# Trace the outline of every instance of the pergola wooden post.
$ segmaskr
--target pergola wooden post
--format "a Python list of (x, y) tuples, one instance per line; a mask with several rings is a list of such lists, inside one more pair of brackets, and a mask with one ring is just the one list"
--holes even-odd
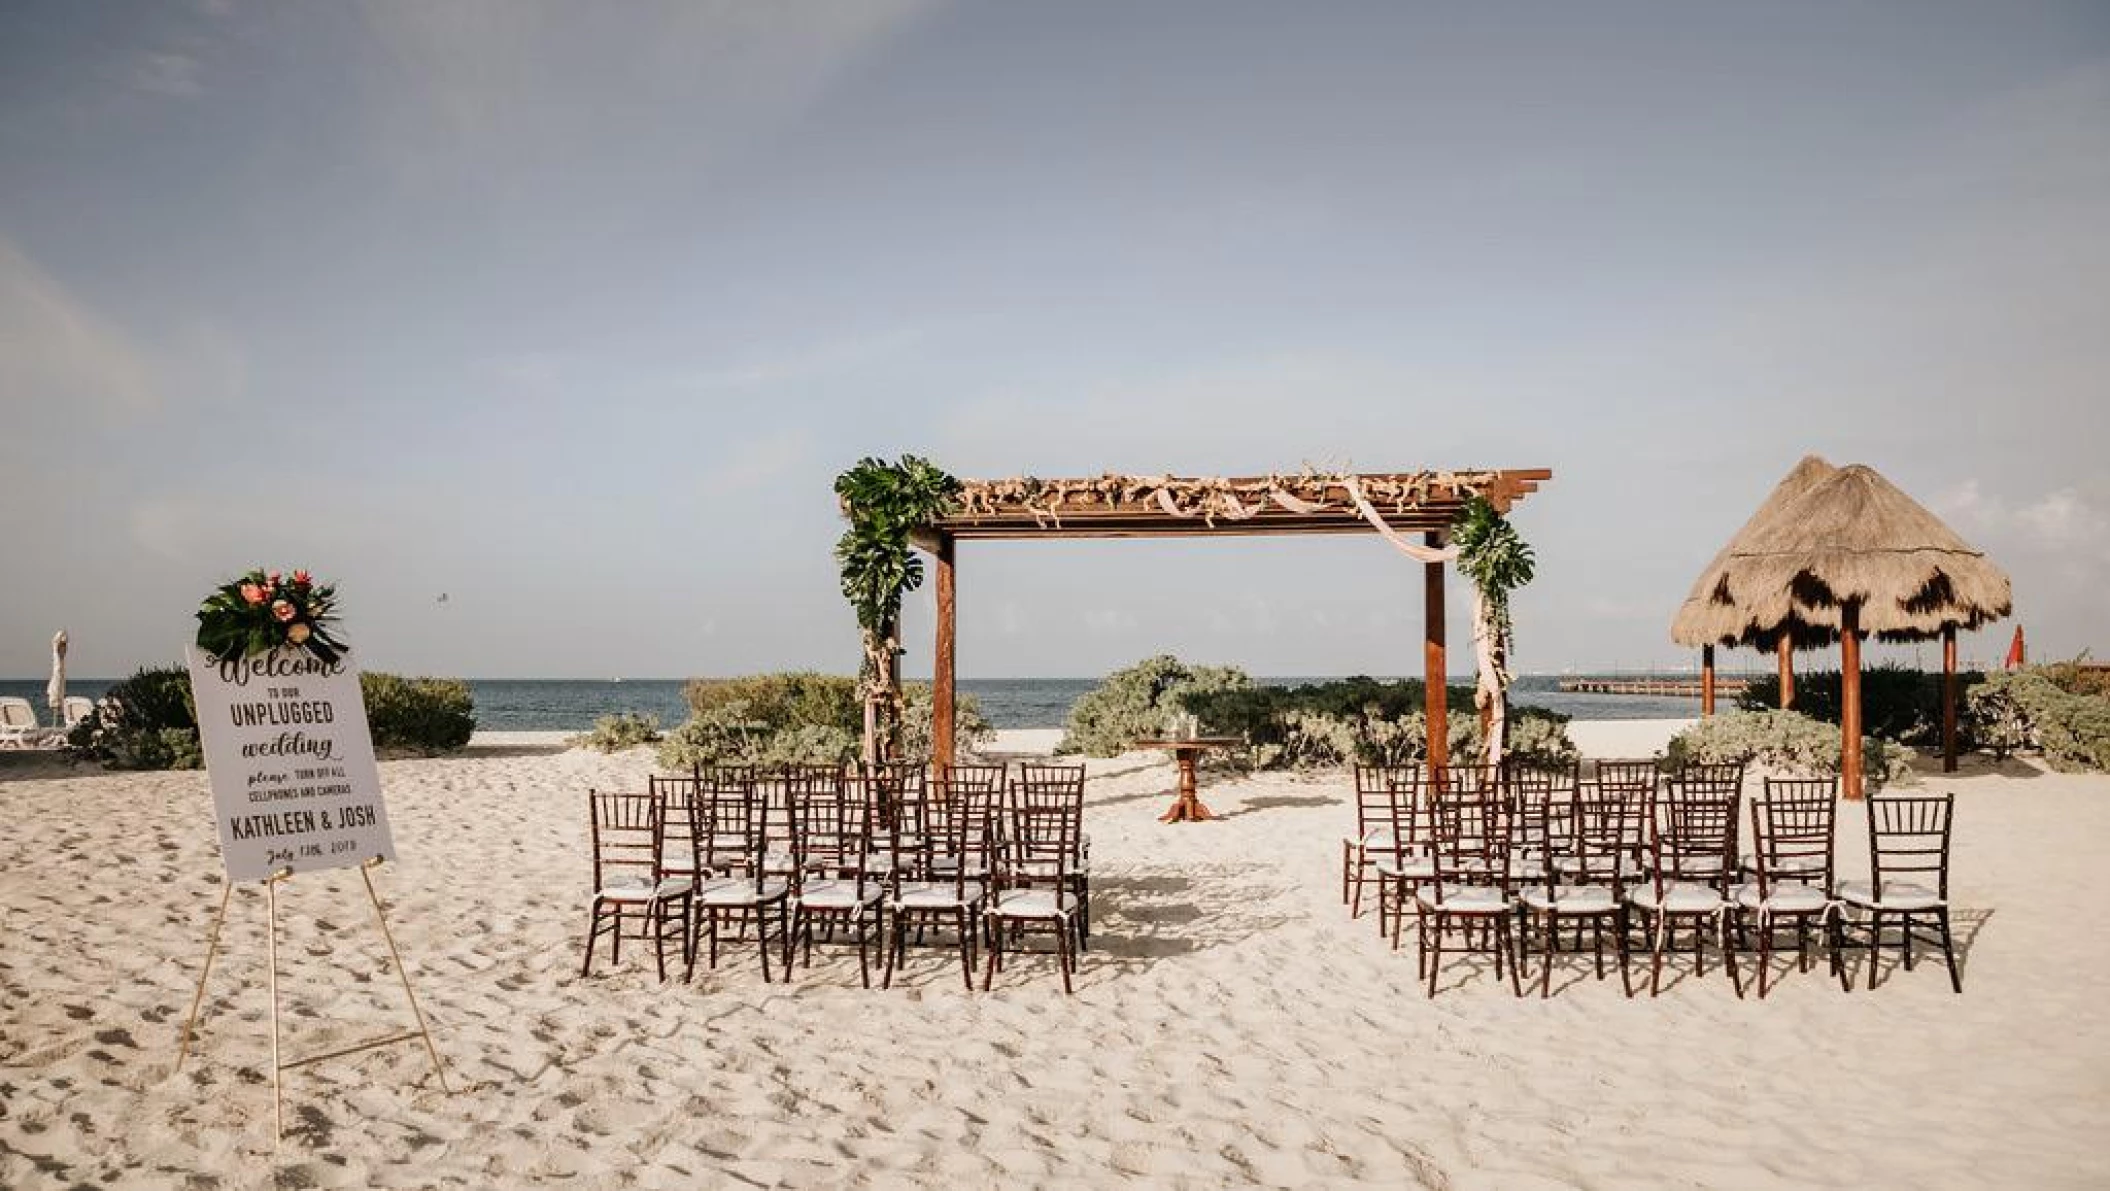
[(951, 534), (939, 534), (935, 540), (936, 586), (936, 624), (932, 700), (932, 762), (941, 772), (955, 763), (956, 611), (956, 541)]
[(1948, 624), (1942, 630), (1943, 685), (1942, 702), (1942, 739), (1944, 772), (1955, 772), (1958, 767), (1958, 685), (1957, 630), (1955, 624)]
[(1793, 707), (1795, 694), (1794, 683), (1793, 642), (1789, 634), (1783, 631), (1776, 645), (1777, 663), (1778, 707), (1785, 710)]
[[(1445, 565), (1440, 562), (1424, 563), (1424, 623), (1425, 729), (1428, 764), (1432, 773), (1439, 776), (1448, 767), (1448, 712), (1445, 583)], [(1426, 533), (1424, 542), (1432, 547), (1441, 547), (1443, 534), (1433, 530)]]
[[(1453, 522), (1473, 498), (1484, 498), (1502, 514), (1552, 476), (1551, 469), (1365, 474), (1353, 477), (1297, 475), (1197, 481), (1112, 476), (1067, 480), (964, 481), (960, 510), (912, 535), (913, 544), (933, 556), (936, 572), (935, 655), (933, 665), (933, 763), (950, 766), (956, 744), (957, 625), (956, 552), (961, 540), (1151, 538), (1374, 533), (1373, 516), (1394, 539), (1418, 532), (1430, 546), (1441, 547)], [(1431, 768), (1440, 770), (1448, 764), (1447, 652), (1445, 638), (1444, 563), (1423, 564), (1425, 711)]]
[(1841, 788), (1844, 798), (1858, 800), (1864, 796), (1860, 629), (1859, 624), (1860, 606), (1858, 601), (1848, 601), (1842, 607), (1841, 650), (1842, 688), (1841, 703), (1842, 758), (1841, 763)]
[(1716, 692), (1715, 645), (1710, 644), (1702, 646), (1701, 674), (1700, 686), (1702, 717), (1710, 717), (1715, 713)]

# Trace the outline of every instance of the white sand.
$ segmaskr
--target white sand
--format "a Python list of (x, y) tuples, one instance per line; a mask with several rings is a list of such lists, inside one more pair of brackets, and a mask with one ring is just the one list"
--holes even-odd
[[(179, 1076), (170, 1067), (220, 878), (202, 774), (112, 775), (12, 757), (0, 763), (0, 1186), (232, 1187), (1009, 1185), (1573, 1187), (2086, 1187), (2110, 1184), (2110, 941), (2078, 911), (2110, 902), (2110, 779), (1981, 767), (1935, 786), (1960, 791), (1955, 900), (1962, 910), (1966, 995), (1953, 997), (1938, 966), (1890, 974), (1879, 991), (1844, 995), (1819, 972), (1785, 975), (1770, 1001), (1736, 1000), (1718, 970), (1639, 1000), (1564, 967), (1551, 1000), (1515, 1000), (1478, 961), (1451, 966), (1433, 1002), (1417, 988), (1411, 952), (1392, 953), (1336, 902), (1337, 837), (1350, 817), (1343, 780), (1270, 777), (1204, 789), (1221, 823), (1160, 826), (1171, 769), (1154, 755), (1092, 763), (1097, 939), (1070, 1000), (1043, 959), (1017, 964), (991, 994), (965, 993), (949, 951), (920, 948), (893, 991), (858, 989), (853, 958), (838, 950), (790, 985), (761, 985), (748, 949), (691, 985), (656, 983), (642, 954), (577, 977), (587, 878), (584, 788), (642, 784), (647, 753), (608, 758), (505, 737), (462, 757), (383, 764), (402, 861), (379, 878), (459, 1092), (443, 1098), (414, 1046), (330, 1061), (288, 1076), (293, 1136), (273, 1158), (261, 896), (240, 891), (197, 1054)], [(355, 875), (299, 878), (280, 897), (289, 1054), (398, 1029), (404, 1020)], [(1866, 872), (1856, 810), (1840, 844), (1846, 873)]]

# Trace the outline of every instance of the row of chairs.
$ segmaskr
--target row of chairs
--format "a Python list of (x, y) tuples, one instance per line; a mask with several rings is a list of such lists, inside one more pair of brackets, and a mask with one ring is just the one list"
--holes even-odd
[(582, 974), (590, 973), (595, 941), (605, 933), (618, 959), (626, 920), (637, 928), (629, 937), (651, 937), (663, 980), (668, 929), (676, 927), (689, 979), (700, 952), (715, 969), (723, 936), (754, 930), (765, 981), (771, 980), (771, 951), (778, 947), (786, 981), (800, 955), (810, 968), (814, 945), (844, 931), (855, 937), (862, 983), (871, 986), (871, 945), (881, 944), (884, 988), (906, 956), (911, 929), (919, 943), (929, 929), (951, 930), (961, 958), (963, 980), (971, 991), (978, 947), (986, 951), (983, 988), (991, 987), (1007, 950), (1035, 931), (1050, 933), (1066, 993), (1089, 933), (1089, 847), (1082, 829), (1084, 774), (1082, 766), (948, 767), (937, 771), (896, 765), (869, 769), (716, 767), (649, 779), (645, 793), (589, 793), (595, 892)]
[[(1505, 971), (1521, 996), (1520, 959), (1535, 929), (1545, 957), (1540, 994), (1550, 993), (1552, 967), (1563, 927), (1591, 931), (1597, 976), (1603, 978), (1606, 933), (1617, 943), (1623, 984), (1633, 994), (1628, 966), (1632, 930), (1640, 927), (1650, 952), (1650, 991), (1659, 991), (1664, 960), (1682, 927), (1691, 929), (1696, 969), (1704, 975), (1704, 945), (1711, 934), (1739, 997), (1743, 991), (1735, 957), (1751, 934), (1757, 934), (1759, 996), (1767, 995), (1777, 931), (1794, 928), (1798, 965), (1806, 970), (1811, 929), (1826, 937), (1832, 971), (1849, 991), (1853, 984), (1842, 959), (1846, 932), (1858, 914), (1871, 955), (1883, 944), (1885, 927), (1896, 927), (1908, 969), (1915, 940), (1941, 947), (1955, 990), (1961, 992), (1948, 907), (1948, 865), (1953, 796), (1882, 796), (1868, 800), (1871, 879), (1838, 881), (1834, 859), (1837, 795), (1835, 779), (1765, 779), (1762, 795), (1745, 800), (1741, 766), (1693, 766), (1665, 779), (1651, 761), (1605, 761), (1586, 782), (1578, 769), (1508, 765), (1496, 771), (1454, 766), (1434, 776), (1418, 768), (1359, 767), (1357, 774), (1358, 831), (1344, 841), (1343, 898), (1357, 914), (1365, 880), (1379, 881), (1379, 926), (1397, 949), (1409, 913), (1414, 917), (1422, 974), (1433, 997), (1446, 941), (1454, 936), (1493, 952), (1498, 979)], [(1738, 830), (1746, 807), (1751, 830), (1748, 852)]]

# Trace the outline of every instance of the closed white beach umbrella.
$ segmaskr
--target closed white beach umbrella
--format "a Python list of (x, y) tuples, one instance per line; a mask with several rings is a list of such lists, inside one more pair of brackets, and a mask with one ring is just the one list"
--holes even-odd
[(51, 673), (47, 687), (47, 703), (53, 714), (53, 725), (64, 727), (64, 704), (66, 685), (65, 658), (69, 642), (67, 633), (62, 629), (55, 634), (52, 643), (52, 662)]

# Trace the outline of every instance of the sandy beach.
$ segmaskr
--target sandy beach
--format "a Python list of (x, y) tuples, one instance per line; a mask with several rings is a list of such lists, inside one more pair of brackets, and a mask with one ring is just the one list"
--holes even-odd
[[(110, 774), (19, 754), (0, 761), (0, 912), (0, 1185), (185, 1187), (812, 1186), (1347, 1186), (1484, 1188), (2104, 1186), (2110, 1170), (2101, 1142), (2110, 1095), (2110, 942), (2074, 912), (2110, 899), (2110, 871), (2093, 852), (2110, 834), (2110, 780), (1979, 761), (1929, 787), (1958, 791), (1955, 879), (1966, 994), (1953, 996), (1938, 965), (1885, 973), (1879, 990), (1845, 995), (1819, 971), (1785, 974), (1768, 1001), (1737, 1000), (1718, 970), (1632, 1001), (1576, 964), (1557, 970), (1552, 1000), (1515, 999), (1482, 962), (1452, 964), (1434, 1001), (1417, 988), (1412, 951), (1392, 952), (1337, 903), (1338, 838), (1352, 816), (1345, 777), (1213, 776), (1202, 791), (1223, 822), (1161, 826), (1173, 773), (1155, 754), (1091, 762), (1086, 824), (1094, 839), (1095, 939), (1067, 1000), (1047, 959), (1009, 966), (992, 993), (964, 993), (951, 951), (915, 949), (892, 991), (859, 989), (853, 952), (825, 953), (792, 984), (763, 985), (747, 948), (690, 985), (657, 982), (643, 953), (578, 977), (588, 880), (584, 790), (642, 785), (651, 756), (564, 751), (546, 734), (485, 735), (464, 755), (382, 765), (401, 861), (378, 878), (457, 1091), (444, 1097), (415, 1045), (370, 1052), (288, 1075), (288, 1140), (272, 1147), (263, 897), (239, 889), (196, 1052), (179, 1075), (172, 1061), (221, 880), (203, 773)], [(281, 894), (281, 969), (290, 1056), (401, 1029), (407, 1020), (355, 873), (299, 878)], [(1675, 724), (1576, 724), (1592, 755), (1648, 753)], [(1847, 807), (1839, 849), (1845, 875), (1866, 872), (1859, 809)], [(1046, 737), (1009, 736), (1001, 751), (1046, 747)]]

